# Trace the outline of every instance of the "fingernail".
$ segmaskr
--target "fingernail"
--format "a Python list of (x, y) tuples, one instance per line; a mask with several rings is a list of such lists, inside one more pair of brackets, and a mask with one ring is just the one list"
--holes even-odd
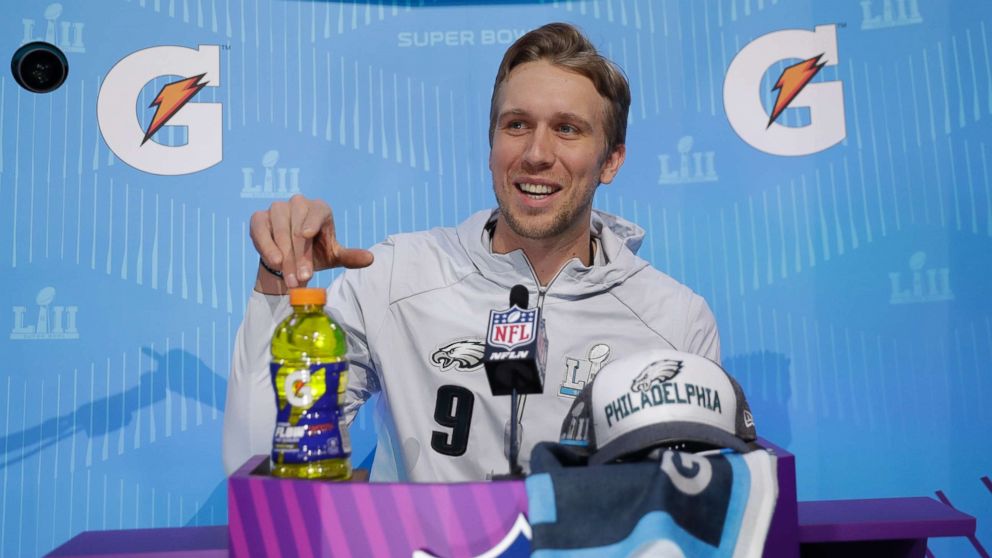
[(310, 271), (306, 266), (301, 266), (298, 271), (298, 274), (301, 281), (307, 281), (310, 277)]
[(285, 281), (288, 288), (296, 288), (298, 285), (297, 280), (295, 274), (292, 273), (285, 277)]

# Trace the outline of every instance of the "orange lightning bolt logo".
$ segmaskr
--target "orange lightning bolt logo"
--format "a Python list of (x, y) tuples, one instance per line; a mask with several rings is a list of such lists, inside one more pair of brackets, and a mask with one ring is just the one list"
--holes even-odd
[(143, 145), (161, 128), (195, 95), (206, 86), (206, 82), (200, 83), (206, 74), (200, 74), (195, 76), (165, 85), (148, 108), (157, 107), (156, 111), (141, 143)]
[(823, 53), (814, 57), (790, 66), (783, 71), (773, 89), (778, 91), (778, 95), (766, 129), (773, 123), (812, 79), (823, 67), (825, 63), (820, 61)]

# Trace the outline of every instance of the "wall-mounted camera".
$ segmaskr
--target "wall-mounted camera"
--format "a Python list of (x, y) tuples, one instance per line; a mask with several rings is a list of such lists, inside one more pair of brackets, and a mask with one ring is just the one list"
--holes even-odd
[(14, 53), (11, 63), (11, 70), (16, 81), (23, 88), (36, 93), (47, 93), (58, 89), (68, 76), (68, 64), (66, 56), (59, 48), (49, 43), (38, 41), (25, 44)]

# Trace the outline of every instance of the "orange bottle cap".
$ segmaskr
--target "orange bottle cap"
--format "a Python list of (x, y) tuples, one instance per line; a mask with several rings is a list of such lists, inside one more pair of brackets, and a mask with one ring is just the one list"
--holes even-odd
[(326, 301), (326, 290), (322, 288), (295, 288), (289, 290), (290, 304), (294, 306), (305, 305), (325, 305)]

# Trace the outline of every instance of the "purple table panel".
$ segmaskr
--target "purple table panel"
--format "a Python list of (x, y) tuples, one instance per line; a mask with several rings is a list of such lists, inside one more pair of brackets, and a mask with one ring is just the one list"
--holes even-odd
[[(440, 556), (473, 556), (481, 554), (495, 546), (511, 531), (519, 515), (527, 512), (526, 490), (523, 481), (439, 484), (341, 483), (278, 479), (251, 473), (265, 464), (267, 456), (255, 456), (229, 478), (229, 519), (231, 552), (233, 556), (263, 555), (275, 558), (282, 556), (410, 556), (414, 550), (425, 550)], [(320, 517), (319, 528), (305, 529), (304, 517)]]
[(99, 557), (168, 558), (188, 557), (193, 558), (224, 558), (228, 557), (228, 526), (210, 526), (201, 527), (144, 529), (84, 532), (74, 537), (47, 555), (51, 557), (80, 557), (95, 558)]
[(759, 438), (758, 443), (773, 453), (777, 458), (777, 479), (779, 492), (774, 513), (766, 540), (765, 549), (763, 556), (767, 558), (794, 558), (799, 556), (799, 542), (795, 527), (797, 523), (797, 497), (795, 463), (795, 456), (786, 450), (764, 439)]
[(798, 510), (799, 522), (798, 536), (801, 543), (877, 540), (924, 539), (931, 537), (964, 536), (974, 533), (976, 526), (975, 518), (927, 497), (799, 502)]

